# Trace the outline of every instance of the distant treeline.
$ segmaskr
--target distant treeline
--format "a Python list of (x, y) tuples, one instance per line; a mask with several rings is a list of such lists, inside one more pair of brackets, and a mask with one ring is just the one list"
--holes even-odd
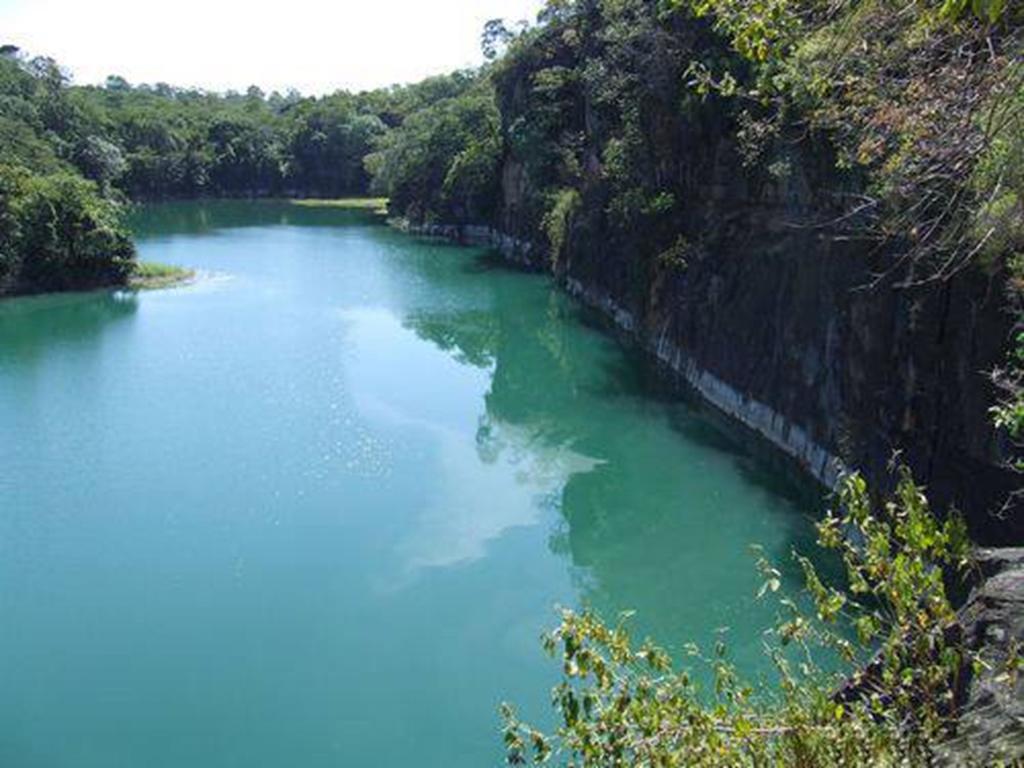
[[(389, 133), (429, 105), (455, 99), (473, 88), (479, 77), (471, 72), (431, 78), (416, 85), (355, 94), (343, 92), (320, 98), (304, 97), (295, 92), (267, 94), (252, 86), (246, 93), (215, 94), (163, 85), (132, 85), (122, 78), (111, 75), (103, 86), (74, 86), (58, 63), (46, 57), (28, 57), (13, 46), (0, 47), (0, 294), (90, 287), (124, 281), (133, 269), (134, 251), (122, 218), (128, 200), (242, 196), (340, 197), (366, 194), (372, 185), (366, 157), (385, 144)], [(465, 141), (462, 132), (473, 127), (454, 126), (449, 141)]]

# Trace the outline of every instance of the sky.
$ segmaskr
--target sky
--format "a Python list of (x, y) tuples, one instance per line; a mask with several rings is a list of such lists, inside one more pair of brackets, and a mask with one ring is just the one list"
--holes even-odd
[(14, 44), (33, 55), (50, 55), (71, 72), (75, 83), (97, 83), (114, 73), (135, 84), (160, 82), (219, 91), (257, 85), (267, 91), (295, 88), (306, 94), (324, 94), (340, 89), (360, 90), (413, 81), (483, 62), (479, 47), (480, 33), (487, 19), (534, 20), (543, 0), (291, 0), (271, 3), (251, 0), (0, 0), (0, 44)]

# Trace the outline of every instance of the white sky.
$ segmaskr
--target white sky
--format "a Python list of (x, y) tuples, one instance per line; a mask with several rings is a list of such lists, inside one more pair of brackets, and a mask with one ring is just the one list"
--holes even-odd
[(492, 18), (533, 21), (543, 0), (291, 0), (274, 4), (253, 0), (0, 0), (0, 44), (11, 43), (34, 55), (49, 55), (71, 71), (77, 83), (101, 82), (110, 74), (119, 74), (135, 84), (161, 82), (223, 91), (230, 88), (241, 90), (254, 83), (268, 92), (294, 87), (307, 94), (329, 93), (340, 88), (358, 90), (415, 81), (423, 77), (481, 63), (479, 40), (484, 22)]

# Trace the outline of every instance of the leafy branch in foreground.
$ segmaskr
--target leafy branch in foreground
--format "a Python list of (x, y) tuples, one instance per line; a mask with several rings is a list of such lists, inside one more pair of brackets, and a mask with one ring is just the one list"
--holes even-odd
[[(842, 589), (825, 583), (807, 558), (796, 556), (804, 571), (813, 615), (805, 615), (796, 599), (782, 598), (784, 622), (770, 633), (766, 650), (778, 671), (776, 684), (756, 687), (742, 680), (720, 644), (708, 659), (692, 646), (686, 652), (694, 662), (710, 665), (714, 686), (706, 692), (662, 650), (649, 642), (635, 646), (622, 620), (612, 628), (591, 613), (564, 612), (561, 625), (543, 640), (546, 651), (562, 660), (563, 681), (553, 690), (553, 705), (562, 724), (552, 736), (519, 722), (511, 705), (502, 705), (508, 762), (513, 765), (557, 761), (573, 766), (738, 766), (791, 765), (810, 766), (924, 764), (955, 727), (957, 692), (981, 660), (961, 641), (944, 580), (967, 567), (969, 544), (962, 521), (954, 514), (939, 522), (908, 471), (900, 468), (898, 487), (890, 500), (873, 505), (863, 478), (855, 474), (844, 478), (837, 495), (838, 509), (819, 524), (819, 545), (842, 556), (848, 584)], [(766, 579), (762, 594), (779, 592), (779, 572), (762, 560), (761, 567)], [(838, 653), (841, 668), (827, 671), (814, 658)]]

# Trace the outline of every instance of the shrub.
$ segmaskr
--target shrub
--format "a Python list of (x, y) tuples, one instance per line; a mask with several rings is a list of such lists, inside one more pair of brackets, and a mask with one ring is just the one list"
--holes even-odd
[(558, 262), (569, 237), (571, 229), (573, 216), (580, 206), (581, 200), (579, 193), (574, 189), (569, 188), (559, 190), (552, 194), (550, 208), (543, 220), (543, 229), (550, 245), (550, 257), (553, 264)]
[[(837, 513), (830, 513), (818, 527), (820, 546), (841, 554), (849, 584), (844, 589), (826, 585), (807, 558), (796, 556), (803, 568), (814, 615), (806, 616), (795, 598), (781, 597), (785, 619), (771, 634), (770, 654), (779, 673), (775, 687), (759, 689), (742, 681), (720, 645), (708, 659), (690, 647), (690, 659), (710, 665), (715, 683), (712, 691), (702, 691), (687, 671), (675, 668), (667, 654), (649, 642), (633, 644), (623, 619), (612, 628), (591, 613), (564, 612), (561, 625), (544, 639), (544, 648), (562, 662), (563, 680), (552, 692), (561, 725), (552, 736), (518, 722), (512, 707), (503, 704), (504, 736), (509, 764), (544, 763), (555, 757), (573, 766), (731, 766), (795, 765), (806, 766), (926, 764), (936, 743), (946, 735), (955, 714), (954, 692), (961, 676), (979, 661), (959, 641), (944, 579), (967, 565), (968, 544), (962, 522), (953, 514), (940, 523), (907, 470), (901, 470), (894, 497), (874, 506), (859, 475), (846, 476), (839, 489)], [(778, 592), (782, 580), (772, 565), (761, 561), (765, 595)], [(815, 662), (825, 652), (836, 654), (846, 664), (829, 673)]]

